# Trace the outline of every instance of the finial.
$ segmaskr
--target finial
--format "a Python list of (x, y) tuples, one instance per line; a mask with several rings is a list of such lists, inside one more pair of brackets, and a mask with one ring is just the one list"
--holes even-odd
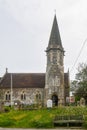
[(54, 12), (56, 16), (56, 8), (54, 11)]
[(6, 73), (8, 73), (8, 68), (6, 68)]
[(69, 69), (68, 67), (68, 71), (69, 73)]

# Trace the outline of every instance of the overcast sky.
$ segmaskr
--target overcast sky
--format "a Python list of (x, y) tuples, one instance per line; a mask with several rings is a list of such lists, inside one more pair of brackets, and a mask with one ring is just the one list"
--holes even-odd
[(70, 78), (73, 79), (74, 77), (79, 63), (86, 62), (87, 64), (87, 41), (79, 58), (77, 63), (73, 69), (72, 68), (73, 65), (84, 42), (87, 38), (87, 0), (0, 0), (0, 76), (1, 76), (5, 73), (5, 69), (7, 66), (9, 72), (45, 72), (46, 70), (46, 55), (45, 51), (48, 44), (50, 34), (52, 26), (54, 16), (55, 12), (54, 10), (56, 9), (56, 14), (60, 32), (62, 43), (65, 51), (64, 64), (65, 68), (65, 72), (67, 72), (68, 68), (73, 70), (70, 73)]

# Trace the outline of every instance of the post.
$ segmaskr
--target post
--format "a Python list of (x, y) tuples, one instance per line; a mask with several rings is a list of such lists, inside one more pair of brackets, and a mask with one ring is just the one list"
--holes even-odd
[(11, 108), (12, 106), (12, 99), (13, 89), (12, 91), (13, 87), (13, 83), (12, 78), (12, 73), (11, 75)]

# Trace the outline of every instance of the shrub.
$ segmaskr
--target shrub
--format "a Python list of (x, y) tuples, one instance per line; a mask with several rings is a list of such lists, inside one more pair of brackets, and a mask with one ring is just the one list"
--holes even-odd
[(4, 110), (4, 112), (10, 112), (10, 107), (5, 107)]
[(33, 128), (52, 128), (53, 127), (51, 122), (47, 122), (37, 121), (32, 121), (31, 123)]
[(14, 120), (8, 119), (3, 120), (5, 121), (0, 121), (0, 127), (10, 127), (14, 125)]

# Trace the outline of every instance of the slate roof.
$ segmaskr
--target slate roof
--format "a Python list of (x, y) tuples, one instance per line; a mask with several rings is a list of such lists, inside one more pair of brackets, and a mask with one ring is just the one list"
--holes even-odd
[(62, 45), (59, 31), (59, 27), (58, 27), (56, 15), (55, 14), (53, 24), (50, 37), (49, 41), (49, 45), (52, 44), (60, 45), (62, 48)]
[[(45, 86), (45, 73), (12, 73), (12, 78), (13, 88), (44, 88)], [(1, 79), (0, 84), (0, 88), (10, 88), (11, 86), (11, 73), (6, 73)], [(64, 84), (65, 88), (68, 88), (69, 86), (69, 77), (68, 73), (64, 73)]]
[[(13, 88), (44, 88), (45, 86), (45, 73), (12, 73), (12, 78)], [(6, 73), (2, 79), (1, 78), (0, 84), (0, 88), (9, 88), (11, 85), (11, 73)]]

